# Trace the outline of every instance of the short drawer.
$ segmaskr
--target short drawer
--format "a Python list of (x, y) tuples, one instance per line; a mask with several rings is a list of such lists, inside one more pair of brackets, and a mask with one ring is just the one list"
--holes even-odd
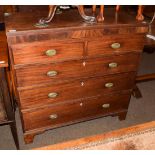
[(84, 46), (83, 42), (71, 42), (51, 41), (47, 41), (45, 42), (36, 42), (32, 43), (16, 44), (11, 46), (13, 55), (14, 63), (15, 65), (20, 64), (30, 64), (39, 63), (52, 62), (68, 60), (73, 59), (78, 59), (83, 57), (83, 52)]
[(58, 83), (66, 80), (77, 79), (84, 77), (102, 76), (105, 75), (119, 73), (134, 71), (136, 72), (139, 61), (140, 55), (138, 54), (125, 54), (127, 55), (113, 56), (108, 57), (93, 59), (82, 60), (51, 64), (33, 65), (29, 65), (29, 66), (16, 69), (16, 75), (18, 87), (21, 87), (35, 85), (47, 83)]
[(115, 36), (117, 35), (114, 35), (110, 36), (106, 36), (102, 39), (101, 40), (97, 40), (89, 41), (88, 44), (88, 56), (97, 56), (104, 55), (117, 54), (131, 52), (138, 52), (142, 51), (143, 48), (144, 36), (138, 35), (131, 36), (129, 35), (123, 35)]
[(66, 124), (70, 124), (76, 122), (93, 118), (106, 115), (115, 113), (123, 110), (127, 110), (130, 98), (130, 93), (126, 93), (128, 94), (114, 94), (107, 96), (103, 96), (86, 99), (85, 99), (78, 101), (56, 105), (49, 107), (38, 109), (27, 111), (22, 113), (24, 122), (24, 127), (25, 131), (31, 130), (39, 128), (49, 127), (50, 126), (52, 128), (61, 126)]
[(87, 97), (95, 96), (100, 94), (101, 95), (111, 93), (115, 91), (118, 91), (130, 89), (133, 87), (135, 76), (135, 72), (130, 72), (132, 73), (126, 73), (117, 75), (100, 77), (96, 78), (90, 78), (78, 80), (73, 80), (69, 82), (67, 82), (63, 84), (50, 85), (46, 85), (42, 87), (38, 87), (30, 89), (23, 89), (25, 88), (19, 90), (20, 103), (22, 108), (28, 108), (41, 106), (45, 105), (49, 105), (60, 102), (65, 102), (70, 100), (74, 100), (82, 98)]

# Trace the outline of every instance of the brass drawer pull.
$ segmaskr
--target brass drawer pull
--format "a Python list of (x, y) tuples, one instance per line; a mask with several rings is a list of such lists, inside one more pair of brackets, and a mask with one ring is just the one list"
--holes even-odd
[(49, 116), (50, 119), (54, 119), (58, 118), (58, 115), (57, 114), (53, 114)]
[(54, 92), (50, 93), (48, 95), (49, 98), (56, 98), (58, 95), (58, 93)]
[(106, 83), (105, 86), (106, 88), (110, 88), (113, 87), (114, 84), (112, 83)]
[(48, 50), (44, 53), (48, 56), (52, 56), (56, 55), (57, 51), (54, 49), (50, 49), (52, 50)]
[(6, 62), (4, 61), (0, 61), (0, 64), (4, 64)]
[(110, 104), (103, 104), (102, 107), (105, 108), (109, 108), (110, 106)]
[(48, 71), (47, 74), (47, 76), (52, 77), (57, 75), (58, 74), (57, 71)]
[(109, 63), (109, 68), (115, 68), (119, 65), (117, 63), (113, 62), (111, 63)]
[(112, 45), (111, 43), (111, 47), (114, 49), (117, 49), (121, 47), (120, 43), (114, 43)]

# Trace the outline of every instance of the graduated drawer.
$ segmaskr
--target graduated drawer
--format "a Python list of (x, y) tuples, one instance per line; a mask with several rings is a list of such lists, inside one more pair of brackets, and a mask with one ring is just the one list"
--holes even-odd
[(93, 40), (88, 42), (88, 56), (97, 56), (102, 55), (117, 54), (131, 52), (131, 51), (133, 52), (142, 51), (143, 48), (144, 36), (138, 35), (131, 35), (133, 36), (127, 35), (108, 35), (110, 36), (105, 36), (105, 37), (99, 40)]
[(16, 71), (17, 83), (19, 87), (29, 86), (34, 85), (46, 83), (56, 83), (67, 80), (70, 80), (74, 78), (88, 77), (97, 76), (101, 76), (111, 74), (127, 72), (132, 71), (136, 71), (137, 69), (138, 64), (140, 55), (138, 54), (125, 54), (127, 55), (113, 56), (108, 57), (93, 59), (81, 60), (52, 64), (32, 65), (29, 66), (16, 69)]
[(106, 95), (98, 97), (91, 98), (80, 100), (81, 101), (70, 102), (58, 105), (54, 105), (50, 107), (40, 108), (42, 109), (36, 109), (28, 111), (26, 111), (22, 113), (24, 122), (24, 127), (25, 131), (39, 128), (50, 127), (58, 127), (66, 124), (70, 124), (76, 122), (93, 118), (110, 114), (125, 110), (127, 110), (130, 98), (130, 93), (125, 94), (121, 93), (123, 94), (114, 94), (107, 96)]
[(65, 84), (48, 85), (40, 87), (38, 87), (30, 89), (21, 89), (19, 90), (19, 94), (21, 106), (23, 109), (26, 108), (36, 107), (46, 105), (51, 105), (55, 103), (61, 102), (65, 102), (71, 100), (79, 99), (81, 98), (95, 96), (101, 94), (106, 94), (110, 93), (114, 91), (119, 91), (124, 90), (131, 89), (134, 83), (135, 76), (135, 72), (130, 72), (132, 73), (126, 73), (117, 75), (109, 76), (94, 78), (90, 78), (78, 80), (73, 80), (69, 82), (63, 83)]
[(68, 60), (73, 59), (77, 59), (82, 58), (83, 54), (84, 45), (83, 42), (73, 42), (65, 41), (67, 42), (61, 41), (46, 41), (44, 42), (36, 42), (30, 43), (16, 44), (11, 46), (12, 50), (14, 63), (15, 65), (20, 64), (30, 64), (46, 62), (52, 62)]

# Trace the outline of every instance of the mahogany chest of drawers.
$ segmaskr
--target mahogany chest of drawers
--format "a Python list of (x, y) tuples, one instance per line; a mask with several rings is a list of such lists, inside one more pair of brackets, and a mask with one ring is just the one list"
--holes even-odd
[(120, 12), (119, 17), (115, 18), (113, 11), (105, 11), (105, 22), (92, 24), (84, 23), (76, 11), (65, 11), (62, 15), (56, 15), (51, 23), (45, 28), (39, 28), (35, 27), (35, 23), (44, 15), (38, 13), (34, 16), (30, 14), (17, 14), (7, 18), (6, 29), (11, 64), (12, 78), (14, 88), (15, 96), (19, 106), (22, 122), (25, 142), (28, 143), (32, 142), (35, 135), (50, 129), (63, 126), (104, 116), (119, 116), (120, 121), (125, 119), (129, 104), (131, 93), (135, 83), (135, 78), (141, 54), (145, 34), (148, 30), (146, 25), (135, 20), (135, 17), (126, 13)]

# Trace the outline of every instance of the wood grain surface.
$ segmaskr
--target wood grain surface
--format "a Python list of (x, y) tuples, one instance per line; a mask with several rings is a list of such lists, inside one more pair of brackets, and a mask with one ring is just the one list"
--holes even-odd
[[(65, 102), (70, 100), (74, 100), (98, 95), (102, 95), (110, 93), (117, 91), (127, 90), (132, 88), (134, 84), (135, 74), (135, 72), (131, 73), (127, 73), (104, 77), (98, 77), (83, 79), (71, 81), (69, 81), (63, 84), (51, 84), (40, 87), (36, 87), (31, 89), (27, 89), (23, 88), (24, 89), (19, 90), (20, 101), (22, 109), (27, 108), (29, 108), (47, 105), (51, 105), (56, 103)], [(53, 98), (48, 98), (49, 93), (57, 93), (57, 96)], [(111, 88), (107, 88), (105, 85), (108, 83), (113, 83), (113, 85)]]
[[(18, 87), (22, 87), (36, 85), (43, 84), (54, 83), (53, 84), (62, 82), (68, 80), (84, 78), (98, 76), (108, 75), (112, 74), (128, 72), (132, 71), (136, 71), (137, 69), (140, 56), (139, 54), (128, 53), (128, 54), (123, 55), (113, 56), (98, 58), (87, 59), (79, 60), (67, 61), (59, 63), (57, 63), (35, 64), (26, 66), (17, 67), (15, 70), (17, 77), (17, 83)], [(49, 71), (54, 71), (57, 73), (56, 74), (52, 76), (48, 76), (48, 72), (51, 72)], [(117, 66), (113, 68), (108, 67), (112, 63), (117, 63)]]
[[(148, 32), (148, 24), (143, 22), (138, 22), (133, 15), (129, 13), (125, 10), (121, 10), (119, 14), (115, 14), (115, 10), (111, 9), (105, 10), (105, 21), (102, 23), (96, 23), (92, 24), (84, 22), (79, 15), (77, 9), (64, 11), (61, 15), (56, 15), (51, 23), (45, 28), (39, 28), (35, 26), (40, 18), (46, 16), (43, 12), (37, 13), (32, 16), (32, 12), (27, 13), (13, 14), (6, 19), (6, 29), (10, 60), (11, 62), (11, 70), (14, 88), (14, 93), (16, 96), (20, 110), (23, 128), (25, 142), (29, 143), (33, 141), (35, 135), (39, 134), (45, 131), (53, 128), (71, 124), (107, 115), (118, 116), (120, 120), (124, 120), (126, 118), (127, 110), (129, 103), (129, 97), (123, 98), (118, 98), (117, 94), (127, 91), (131, 96), (131, 92), (135, 85), (135, 79), (146, 33)], [(79, 100), (86, 100), (89, 98), (96, 98), (99, 96), (103, 97), (111, 95), (112, 101), (110, 101), (112, 106), (107, 112), (102, 112), (98, 109), (92, 111), (103, 103), (108, 104), (108, 100), (105, 98), (86, 101), (86, 105), (91, 105), (90, 109), (83, 111), (81, 117), (77, 115), (80, 113)], [(61, 117), (52, 124), (48, 117), (49, 113), (59, 112), (62, 117)], [(50, 57), (46, 55), (46, 50), (56, 50), (56, 54), (54, 56)], [(52, 77), (47, 76), (48, 71), (57, 71), (56, 75)], [(117, 67), (109, 68), (109, 63), (117, 63)], [(112, 44), (116, 43), (121, 47), (114, 48)], [(49, 97), (51, 93), (55, 95), (55, 97)], [(89, 15), (91, 10), (86, 10)], [(106, 88), (105, 85), (110, 87)], [(121, 102), (120, 104), (114, 104)], [(76, 108), (78, 112), (76, 114)]]
[[(128, 103), (130, 99), (130, 92), (126, 92), (128, 93), (121, 93), (113, 95), (104, 95), (97, 97), (92, 97), (87, 99), (83, 99), (78, 101), (70, 102), (58, 105), (54, 105), (50, 107), (41, 108), (36, 110), (27, 111), (23, 112), (24, 126), (25, 131), (50, 126), (54, 128), (55, 127), (61, 126), (61, 124), (63, 124), (67, 122), (75, 122), (79, 120), (80, 119), (87, 120), (92, 117), (102, 116), (106, 115), (110, 115), (115, 112), (124, 111), (122, 110), (127, 110), (128, 106)], [(102, 106), (109, 103), (109, 107), (105, 108)], [(56, 118), (50, 118), (51, 115), (56, 115)]]
[(0, 31), (0, 67), (8, 67), (8, 57), (7, 44), (5, 31)]

